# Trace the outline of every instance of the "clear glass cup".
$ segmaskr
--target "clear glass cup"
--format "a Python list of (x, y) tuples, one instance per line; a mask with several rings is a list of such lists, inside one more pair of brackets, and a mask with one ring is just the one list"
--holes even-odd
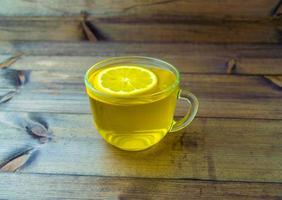
[[(94, 123), (100, 135), (109, 143), (121, 149), (131, 151), (137, 151), (147, 149), (160, 141), (167, 133), (179, 131), (189, 125), (194, 118), (197, 112), (199, 103), (196, 97), (188, 91), (179, 89), (179, 72), (174, 66), (164, 61), (155, 58), (136, 56), (127, 56), (125, 57), (115, 57), (103, 60), (92, 66), (85, 74), (85, 80), (86, 90), (89, 97), (91, 107), (94, 119)], [(114, 67), (115, 66), (139, 66), (147, 68), (155, 72), (164, 87), (159, 91), (152, 93), (135, 96), (117, 97), (107, 93), (104, 93), (94, 88), (89, 81), (91, 75), (102, 68)], [(188, 105), (187, 114), (179, 121), (174, 121), (174, 115), (177, 99), (185, 100)], [(167, 74), (173, 74), (174, 79), (168, 78)]]

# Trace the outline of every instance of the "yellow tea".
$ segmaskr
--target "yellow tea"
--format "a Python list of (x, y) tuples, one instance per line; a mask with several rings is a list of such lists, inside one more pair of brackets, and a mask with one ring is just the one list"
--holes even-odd
[[(143, 150), (157, 143), (169, 132), (175, 132), (184, 128), (190, 124), (194, 118), (197, 112), (199, 103), (197, 99), (191, 92), (179, 89), (179, 72), (174, 66), (164, 61), (154, 58), (138, 56), (126, 56), (122, 57), (115, 57), (103, 60), (90, 67), (86, 73), (84, 78), (87, 93), (89, 97), (95, 124), (100, 135), (109, 143), (121, 149), (132, 151)], [(187, 112), (182, 119), (174, 122), (173, 117), (177, 99), (184, 100), (188, 106)]]
[[(178, 85), (172, 89), (166, 90), (177, 81), (174, 73), (169, 70), (155, 67), (147, 67), (146, 69), (151, 71), (156, 77), (157, 82), (145, 92), (141, 93), (136, 92), (135, 94), (121, 98), (119, 97), (113, 97), (103, 98), (87, 90), (90, 99), (90, 103), (94, 117), (95, 125), (98, 131), (107, 142), (119, 148), (132, 151), (143, 150), (159, 142), (169, 131), (174, 122), (173, 118), (177, 97), (179, 90)], [(105, 68), (102, 68), (95, 71), (88, 76), (88, 81), (94, 89), (101, 90), (95, 84), (98, 75), (102, 73)], [(144, 83), (149, 81), (145, 79), (141, 81)], [(111, 83), (113, 88), (115, 83)]]

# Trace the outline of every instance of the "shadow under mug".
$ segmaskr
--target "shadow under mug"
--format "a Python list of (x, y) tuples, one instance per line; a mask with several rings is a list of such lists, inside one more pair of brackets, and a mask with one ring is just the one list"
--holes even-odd
[[(131, 151), (137, 151), (147, 149), (160, 141), (167, 133), (179, 131), (189, 125), (194, 118), (197, 112), (199, 103), (196, 97), (191, 93), (185, 90), (181, 90), (179, 86), (179, 72), (174, 66), (164, 61), (154, 58), (138, 56), (128, 56), (124, 57), (115, 57), (103, 60), (92, 66), (85, 74), (85, 82), (87, 94), (88, 94), (96, 128), (101, 136), (109, 143), (121, 149)], [(173, 73), (176, 78), (167, 87), (155, 93), (135, 96), (136, 97), (117, 97), (110, 94), (101, 92), (93, 87), (89, 80), (93, 73), (102, 68), (114, 67), (115, 66), (141, 66), (149, 69), (153, 67), (159, 71), (166, 70)], [(178, 121), (174, 121), (174, 115), (177, 99), (184, 100), (188, 104), (188, 108), (184, 117)]]

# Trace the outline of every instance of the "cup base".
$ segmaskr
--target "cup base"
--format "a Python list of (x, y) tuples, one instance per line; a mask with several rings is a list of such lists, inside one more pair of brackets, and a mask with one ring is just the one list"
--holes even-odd
[(113, 132), (99, 131), (99, 132), (106, 141), (116, 147), (123, 150), (130, 151), (139, 151), (147, 149), (156, 144), (165, 136), (168, 130), (167, 129), (163, 130), (157, 129), (159, 130), (141, 131), (129, 133), (121, 132)]

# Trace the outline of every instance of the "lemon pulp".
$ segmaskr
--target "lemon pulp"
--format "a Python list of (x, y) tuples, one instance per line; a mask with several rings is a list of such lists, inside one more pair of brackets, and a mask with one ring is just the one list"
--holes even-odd
[(94, 80), (94, 84), (97, 89), (106, 93), (117, 96), (130, 96), (140, 94), (149, 91), (154, 88), (157, 84), (158, 80), (156, 75), (151, 71), (145, 68), (136, 66), (117, 66), (115, 67), (111, 67), (101, 70), (96, 76)]

